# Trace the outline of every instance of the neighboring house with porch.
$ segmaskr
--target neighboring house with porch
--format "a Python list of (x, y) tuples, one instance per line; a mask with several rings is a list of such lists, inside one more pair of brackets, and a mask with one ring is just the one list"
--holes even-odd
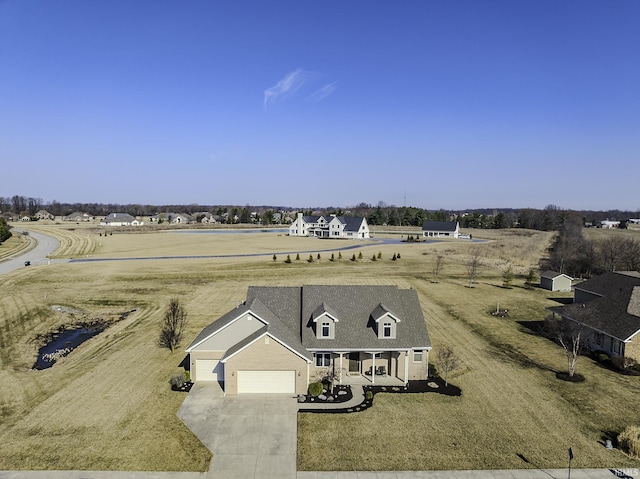
[(126, 213), (111, 213), (100, 222), (100, 226), (138, 226), (143, 225), (143, 222)]
[(329, 217), (319, 216), (305, 216), (299, 212), (296, 220), (289, 226), (289, 236), (308, 236), (321, 238), (342, 239), (365, 239), (370, 238), (370, 231), (366, 219), (358, 217), (329, 215)]
[(218, 381), (223, 385), (225, 394), (266, 393), (305, 394), (310, 383), (329, 373), (335, 376), (340, 384), (359, 383), (397, 385), (406, 385), (409, 380), (426, 380), (428, 359), (431, 343), (416, 291), (412, 289), (400, 289), (396, 286), (363, 286), (308, 285), (300, 287), (249, 287), (245, 301), (202, 330), (187, 348), (191, 377), (195, 382)]
[(602, 351), (614, 356), (622, 356), (640, 361), (640, 275), (636, 272), (608, 272), (574, 286), (574, 303), (569, 305), (548, 308), (552, 313), (560, 315), (564, 320), (571, 321), (581, 326), (584, 330), (584, 338), (589, 349), (596, 351)]
[(456, 221), (425, 221), (422, 227), (423, 237), (436, 238), (458, 238), (460, 234), (459, 227), (459, 223)]
[(541, 273), (540, 278), (540, 287), (547, 290), (554, 291), (567, 292), (571, 291), (572, 284), (573, 278), (563, 273), (548, 270)]
[(91, 215), (85, 212), (75, 212), (61, 218), (63, 221), (80, 222), (90, 222), (94, 220), (94, 216)]

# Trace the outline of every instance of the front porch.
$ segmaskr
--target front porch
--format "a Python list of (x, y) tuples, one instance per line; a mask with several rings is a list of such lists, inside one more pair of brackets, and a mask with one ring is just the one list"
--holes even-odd
[(388, 386), (405, 386), (410, 378), (409, 369), (410, 365), (409, 356), (409, 350), (405, 351), (368, 351), (346, 352), (322, 353), (320, 360), (316, 359), (316, 366), (322, 366), (333, 371), (333, 375), (337, 384), (369, 386), (373, 385)]
[(356, 386), (369, 386), (373, 385), (380, 386), (405, 386), (405, 381), (397, 377), (389, 375), (373, 375), (375, 376), (364, 375), (357, 373), (348, 373), (343, 375), (341, 384)]

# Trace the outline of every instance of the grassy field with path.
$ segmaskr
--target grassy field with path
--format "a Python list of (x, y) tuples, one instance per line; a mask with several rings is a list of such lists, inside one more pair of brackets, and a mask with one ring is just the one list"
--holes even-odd
[[(435, 395), (376, 395), (374, 408), (351, 415), (298, 415), (298, 461), (300, 470), (354, 470), (539, 467), (566, 467), (566, 449), (571, 445), (576, 453), (575, 467), (638, 466), (618, 451), (606, 451), (600, 443), (606, 433), (640, 421), (637, 406), (640, 378), (622, 376), (600, 368), (587, 358), (580, 359), (577, 370), (586, 377), (585, 383), (571, 384), (557, 380), (554, 373), (565, 366), (562, 349), (530, 332), (545, 315), (544, 307), (557, 304), (547, 291), (523, 289), (521, 276), (514, 281), (514, 289), (501, 288), (501, 273), (508, 263), (523, 275), (550, 243), (549, 232), (486, 232), (488, 243), (442, 241), (434, 244), (362, 244), (363, 261), (349, 261), (353, 252), (345, 252), (341, 261), (329, 261), (330, 254), (285, 264), (285, 256), (212, 259), (188, 259), (59, 264), (22, 269), (0, 277), (0, 444), (0, 469), (206, 470), (211, 455), (175, 416), (184, 394), (170, 391), (168, 380), (179, 369), (184, 355), (159, 348), (157, 341), (164, 309), (172, 297), (180, 297), (188, 311), (190, 320), (183, 347), (206, 325), (242, 301), (249, 285), (354, 284), (392, 284), (417, 289), (434, 346), (450, 343), (463, 360), (463, 366), (450, 380), (464, 391), (459, 399)], [(70, 238), (65, 254), (113, 257), (209, 254), (196, 252), (275, 252), (326, 248), (327, 241), (260, 234), (239, 236), (160, 233), (116, 234), (106, 237), (78, 232), (55, 232)], [(137, 311), (92, 339), (47, 370), (33, 371), (39, 336), (84, 317), (107, 318), (132, 309)], [(464, 263), (473, 248), (478, 248), (483, 258), (477, 285), (468, 289)], [(439, 253), (445, 260), (439, 283), (432, 282), (432, 261)], [(509, 318), (498, 319), (488, 314), (498, 301), (511, 312)], [(51, 309), (58, 304), (84, 311), (78, 318)], [(401, 252), (399, 262), (389, 259)], [(381, 252), (381, 260), (370, 259)]]

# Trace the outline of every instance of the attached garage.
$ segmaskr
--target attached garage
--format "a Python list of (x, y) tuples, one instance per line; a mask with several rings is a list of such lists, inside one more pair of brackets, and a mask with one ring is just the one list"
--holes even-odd
[(238, 381), (237, 390), (238, 394), (249, 393), (272, 393), (295, 394), (296, 386), (296, 378), (294, 370), (280, 371), (267, 370), (263, 371), (257, 370), (238, 370)]
[(195, 362), (195, 381), (215, 381), (224, 382), (224, 364), (218, 360), (204, 359), (197, 359)]

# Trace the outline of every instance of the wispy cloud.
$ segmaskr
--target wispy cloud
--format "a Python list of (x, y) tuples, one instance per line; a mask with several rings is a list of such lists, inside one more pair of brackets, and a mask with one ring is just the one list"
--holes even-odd
[(264, 107), (267, 108), (269, 104), (273, 103), (286, 94), (294, 92), (305, 82), (306, 78), (305, 71), (301, 68), (300, 68), (289, 73), (275, 85), (269, 88), (264, 91)]
[(307, 97), (307, 100), (313, 102), (318, 102), (322, 100), (330, 95), (337, 89), (337, 81), (325, 85)]

